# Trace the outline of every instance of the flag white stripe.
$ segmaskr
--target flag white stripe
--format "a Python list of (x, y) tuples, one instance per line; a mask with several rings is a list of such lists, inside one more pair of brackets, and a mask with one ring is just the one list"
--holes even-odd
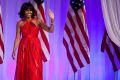
[(2, 42), (4, 42), (3, 36), (2, 25), (0, 23), (0, 34)]
[(86, 28), (85, 23), (86, 25), (85, 18), (85, 17), (81, 9), (79, 10), (77, 11), (79, 12), (77, 12), (79, 16), (79, 18), (80, 18), (83, 25), (85, 31)]
[[(81, 34), (81, 29), (80, 29), (78, 24), (77, 21), (76, 16), (73, 16), (72, 18), (74, 22), (76, 27), (76, 31), (79, 37), (81, 42), (82, 42), (83, 47), (84, 47), (86, 52), (90, 51), (87, 49), (89, 49), (85, 40), (82, 33)], [(70, 14), (73, 15), (73, 11), (72, 8)], [(82, 16), (84, 15), (82, 14), (81, 14)], [(71, 12), (72, 12), (72, 13), (71, 14)], [(74, 13), (74, 15), (75, 15), (75, 14)], [(81, 19), (81, 18), (80, 17), (80, 19)], [(89, 56), (89, 53), (88, 54)]]
[(87, 25), (85, 21), (85, 17), (81, 9), (80, 8), (77, 12), (81, 20), (85, 31), (88, 37), (88, 30)]
[[(37, 9), (37, 5), (38, 4), (34, 3), (35, 4), (35, 8), (37, 11), (38, 17), (43, 21), (44, 21), (43, 18), (43, 17), (40, 12), (38, 8)], [(49, 42), (48, 33), (49, 32), (47, 32), (44, 30), (43, 30), (48, 40)], [(45, 6), (43, 5), (42, 3), (43, 7)]]
[(41, 46), (44, 54), (48, 61), (49, 59), (50, 61), (50, 55), (47, 48), (46, 47), (46, 46), (42, 38), (40, 32), (39, 34), (39, 38), (41, 42)]
[(1, 4), (0, 7), (0, 15), (2, 16)]
[[(88, 56), (90, 57), (89, 52), (89, 47), (88, 47), (86, 42), (84, 38), (82, 32), (81, 34), (81, 29), (80, 29), (78, 24), (77, 21), (74, 11), (71, 9), (71, 6), (69, 10), (70, 15), (72, 15), (72, 20), (74, 21), (76, 29), (75, 27), (75, 29), (79, 37), (81, 42), (82, 42), (82, 46), (83, 46)], [(80, 50), (81, 55), (82, 53), (82, 51)], [(80, 14), (83, 16), (84, 16), (82, 13)], [(70, 24), (69, 22), (68, 24)], [(80, 19), (81, 19), (81, 18), (80, 17)], [(84, 21), (85, 21), (85, 20), (84, 19)], [(73, 30), (73, 29), (72, 28), (72, 30)], [(79, 49), (80, 49), (80, 48), (79, 47)], [(84, 57), (83, 56), (83, 58), (84, 58)], [(86, 60), (85, 61), (86, 63)]]
[[(78, 43), (75, 38), (74, 34), (72, 34), (72, 37), (74, 41), (75, 50), (76, 49), (80, 59), (83, 64), (86, 65), (87, 63), (83, 55), (82, 54), (82, 53), (79, 47)], [(73, 30), (73, 28), (69, 26), (72, 26), (69, 20), (70, 19), (67, 19), (66, 24), (67, 25), (69, 29)]]
[[(68, 35), (69, 40), (70, 38), (69, 42), (67, 41), (65, 42), (67, 42), (69, 46), (70, 47), (74, 50), (76, 54), (77, 54), (79, 55), (75, 55), (73, 51), (71, 54), (72, 55), (73, 55), (77, 63), (74, 64), (77, 65), (78, 65), (77, 70), (81, 67), (82, 67), (89, 63), (90, 62), (89, 47), (89, 41), (87, 40), (88, 38), (88, 33), (85, 17), (85, 12), (80, 9), (83, 7), (79, 7), (79, 9), (76, 14), (75, 12), (76, 11), (72, 9), (72, 6), (75, 6), (74, 1), (73, 2), (71, 1), (74, 5), (70, 5), (70, 6), (68, 10), (67, 20), (65, 25), (64, 32), (66, 31), (68, 31), (69, 33), (67, 34), (67, 32), (65, 33)], [(77, 7), (73, 7), (76, 8), (77, 10)], [(72, 40), (72, 43), (69, 43), (71, 42)], [(80, 4), (82, 3), (77, 3)], [(64, 38), (66, 37), (65, 35)]]
[(0, 56), (3, 62), (3, 52), (1, 48), (1, 45), (0, 48)]
[[(2, 23), (0, 23), (0, 37), (3, 44), (4, 46), (4, 42), (3, 33), (2, 29), (3, 31), (2, 27)], [(3, 62), (3, 55), (4, 55), (3, 51), (1, 47), (3, 46), (1, 44), (0, 47), (0, 56)], [(1, 8), (1, 4), (0, 7), (0, 14), (2, 20), (2, 15)]]
[[(3, 37), (2, 25), (1, 24), (3, 23), (0, 23), (0, 33), (2, 41), (3, 42), (4, 42)], [(1, 5), (0, 8), (0, 15), (2, 19), (2, 17), (1, 7)]]
[(80, 68), (78, 63), (74, 55), (73, 56), (73, 52), (74, 54), (72, 46), (70, 42), (70, 40), (65, 30), (64, 33), (64, 38), (68, 44), (69, 49), (70, 53), (71, 57), (72, 55), (73, 63), (78, 70)]
[[(80, 29), (78, 24), (77, 21), (75, 14), (72, 8), (70, 6), (69, 13), (70, 13), (75, 24), (77, 33), (80, 38), (81, 41), (84, 48), (86, 49), (88, 49), (87, 43), (86, 42), (84, 38), (82, 32), (81, 34), (81, 29)], [(85, 31), (86, 31), (87, 31), (86, 34), (88, 32), (84, 17), (82, 16), (84, 16), (82, 12), (81, 11), (80, 9), (78, 12), (79, 16), (79, 17), (81, 20)], [(89, 50), (87, 50), (87, 51), (88, 51)], [(85, 30), (85, 29), (86, 29), (86, 30)]]

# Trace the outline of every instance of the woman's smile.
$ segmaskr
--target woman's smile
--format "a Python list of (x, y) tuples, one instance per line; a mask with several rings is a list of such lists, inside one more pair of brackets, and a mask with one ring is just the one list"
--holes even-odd
[(31, 12), (33, 11), (29, 9), (25, 11), (25, 17), (32, 17), (33, 12)]

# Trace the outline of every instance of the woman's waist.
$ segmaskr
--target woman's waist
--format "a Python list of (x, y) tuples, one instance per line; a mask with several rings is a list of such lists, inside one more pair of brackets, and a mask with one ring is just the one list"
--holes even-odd
[(22, 36), (21, 41), (26, 42), (35, 42), (39, 41), (39, 40), (38, 36), (25, 36), (27, 37), (23, 37)]
[(40, 47), (41, 46), (40, 41), (38, 38), (31, 38), (33, 39), (29, 38), (21, 38), (20, 43), (20, 45), (18, 46), (23, 47), (31, 47), (32, 49), (33, 46)]
[(25, 46), (30, 45), (40, 45), (40, 41), (39, 38), (35, 37), (31, 38), (22, 38), (20, 42), (20, 45), (27, 45)]
[(38, 38), (38, 35), (22, 35), (22, 39), (29, 39), (30, 38), (31, 39)]

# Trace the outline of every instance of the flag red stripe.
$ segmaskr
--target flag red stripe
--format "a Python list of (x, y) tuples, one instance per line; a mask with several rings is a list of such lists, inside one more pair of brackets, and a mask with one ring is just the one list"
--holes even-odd
[[(4, 44), (2, 38), (3, 38), (3, 25), (2, 25), (2, 17), (1, 17), (1, 13), (0, 13), (0, 28), (1, 29), (0, 32), (2, 33), (0, 34), (0, 49), (1, 49), (2, 53), (0, 53), (2, 55), (0, 56), (0, 64), (2, 64), (3, 63), (3, 59), (2, 58), (4, 56)], [(1, 7), (0, 7), (1, 8)], [(1, 11), (0, 12), (1, 12)]]
[(117, 46), (111, 41), (113, 48), (114, 46), (115, 53), (120, 63), (120, 52)]
[[(88, 35), (87, 30), (85, 16), (85, 11), (83, 10), (81, 10), (84, 5), (84, 3), (83, 5), (84, 1), (82, 2), (83, 1), (78, 1), (74, 0), (76, 1), (70, 1), (70, 5), (67, 16), (67, 21), (64, 28), (65, 35), (64, 33), (64, 38), (66, 41), (66, 42), (68, 45), (70, 49), (72, 48), (71, 52), (72, 58), (74, 61), (74, 65), (76, 66), (77, 70), (80, 68), (85, 66), (87, 62), (88, 65), (90, 62), (89, 55), (89, 51), (90, 45), (88, 39)], [(82, 3), (82, 6), (76, 7), (76, 5), (77, 3), (81, 5)], [(79, 15), (77, 16), (76, 17), (77, 12), (78, 12), (81, 11)], [(83, 30), (81, 30), (81, 25), (82, 27)], [(82, 19), (82, 23), (81, 21)], [(85, 28), (86, 30), (84, 30)], [(69, 37), (69, 41), (68, 39)], [(67, 42), (68, 40), (68, 44)], [(67, 47), (66, 45), (65, 47)]]
[(4, 63), (3, 62), (2, 58), (0, 56), (0, 64)]
[(42, 55), (42, 59), (45, 63), (47, 60), (47, 59), (44, 54), (43, 50), (41, 50)]
[(118, 70), (114, 60), (114, 56), (112, 54), (108, 45), (106, 43), (106, 50), (110, 60), (111, 60), (111, 62), (113, 66), (114, 71), (117, 71)]
[(46, 36), (41, 27), (40, 30), (41, 36), (47, 49), (50, 54), (50, 49), (48, 41)]
[[(0, 36), (0, 45), (2, 49), (2, 50), (4, 54), (4, 46), (1, 35)], [(0, 17), (0, 22), (1, 26), (0, 26), (2, 30), (2, 34), (3, 32), (2, 21), (1, 14)]]
[(84, 29), (84, 27), (79, 17), (78, 13), (76, 13), (76, 18), (77, 16), (76, 20), (77, 18), (77, 22), (82, 33), (86, 42), (87, 45), (90, 49), (90, 45), (89, 42), (88, 37)]
[[(114, 44), (110, 39), (107, 34), (107, 31), (105, 30), (102, 42), (101, 46), (101, 50), (103, 53), (105, 49), (106, 51), (106, 52), (112, 64), (114, 72), (115, 71), (117, 71), (118, 70), (120, 65), (119, 66), (120, 60), (120, 55), (119, 54), (120, 52), (118, 48), (120, 48)], [(119, 63), (118, 64), (118, 62), (119, 62)]]
[(42, 16), (45, 23), (46, 23), (45, 14), (44, 16), (45, 12), (44, 14), (44, 9), (42, 5), (43, 4), (39, 5), (38, 4), (38, 8)]
[[(49, 60), (50, 52), (50, 48), (48, 39), (47, 35), (49, 34), (46, 32), (41, 28), (40, 29), (40, 34), (39, 38), (41, 42), (41, 44), (44, 44), (40, 46), (42, 47), (42, 51), (41, 49), (42, 52), (42, 58), (44, 62), (48, 60)], [(34, 3), (34, 6), (36, 10), (38, 13), (39, 18), (42, 20), (43, 20), (44, 23), (46, 23), (45, 13), (44, 8), (44, 2), (39, 4), (39, 0), (37, 4), (37, 1), (36, 1), (32, 0), (34, 1), (30, 1)]]
[(69, 60), (71, 65), (74, 72), (78, 71), (77, 70), (73, 62), (73, 59), (71, 55), (69, 50), (68, 45), (65, 39), (63, 37), (63, 43), (65, 47), (67, 52), (67, 56)]
[(84, 16), (84, 17), (86, 23), (86, 14), (85, 7), (84, 5), (81, 9), (82, 12)]
[(75, 37), (79, 45), (79, 47), (84, 57), (88, 64), (89, 62), (90, 64), (90, 61), (87, 53), (84, 48), (78, 35), (75, 28), (76, 27), (74, 22), (73, 21), (72, 17), (68, 11), (68, 19), (69, 19), (73, 29), (75, 34)]
[(1, 15), (0, 16), (0, 22), (2, 30), (2, 34), (3, 32), (3, 27)]
[(77, 51), (74, 45), (74, 41), (71, 34), (69, 29), (67, 25), (65, 23), (65, 30), (69, 37), (70, 41), (71, 44), (74, 51), (74, 55), (77, 60), (78, 63), (80, 67), (83, 67), (84, 66), (80, 59)]
[(0, 36), (0, 45), (3, 52), (4, 54), (4, 46), (3, 42), (1, 38), (1, 34)]
[[(41, 36), (48, 51), (50, 54), (50, 48), (48, 40), (43, 30), (43, 29), (40, 28), (40, 30)], [(40, 12), (45, 23), (46, 23), (45, 15), (43, 14), (45, 14), (44, 11), (42, 4), (37, 6), (39, 7), (38, 8)], [(44, 58), (45, 60), (45, 57)]]
[(104, 34), (101, 47), (101, 51), (104, 52), (106, 45), (106, 40), (107, 34), (105, 30)]

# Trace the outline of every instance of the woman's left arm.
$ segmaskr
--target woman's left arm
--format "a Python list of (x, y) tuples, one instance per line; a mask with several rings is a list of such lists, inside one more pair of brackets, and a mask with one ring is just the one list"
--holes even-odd
[(54, 30), (54, 14), (49, 8), (48, 13), (49, 16), (51, 21), (50, 26), (46, 25), (42, 20), (41, 22), (38, 18), (38, 25), (48, 32), (53, 32)]

